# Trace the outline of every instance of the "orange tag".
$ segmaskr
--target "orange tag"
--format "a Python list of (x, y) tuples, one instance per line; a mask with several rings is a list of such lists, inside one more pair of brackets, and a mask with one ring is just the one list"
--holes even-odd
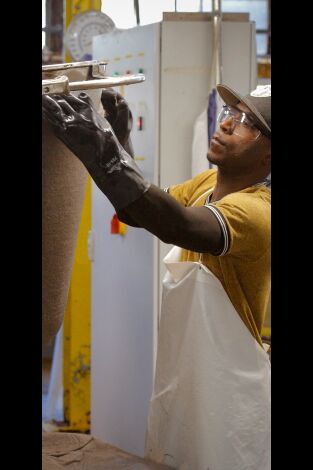
[(111, 220), (111, 234), (116, 234), (125, 235), (127, 232), (127, 225), (119, 220), (117, 214), (114, 214)]

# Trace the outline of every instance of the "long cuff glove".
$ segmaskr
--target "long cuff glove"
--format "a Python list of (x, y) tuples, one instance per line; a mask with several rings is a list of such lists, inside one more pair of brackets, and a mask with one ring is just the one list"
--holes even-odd
[(123, 209), (143, 195), (150, 188), (150, 183), (146, 181), (136, 163), (120, 144), (109, 122), (96, 111), (88, 95), (81, 93), (78, 98), (72, 95), (43, 95), (42, 99), (43, 115), (51, 124), (57, 137), (80, 159), (99, 188), (108, 198), (117, 210)]

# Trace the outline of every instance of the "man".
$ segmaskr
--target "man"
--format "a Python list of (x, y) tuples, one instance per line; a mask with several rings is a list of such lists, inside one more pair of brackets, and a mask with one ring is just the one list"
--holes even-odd
[[(226, 86), (218, 84), (217, 89), (225, 103), (218, 119), (218, 126), (210, 145), (208, 160), (217, 166), (217, 170), (209, 170), (184, 183), (162, 190), (147, 182), (133, 160), (125, 150), (129, 129), (114, 122), (122, 109), (125, 117), (125, 102), (115, 94), (115, 120), (109, 105), (113, 92), (104, 92), (102, 101), (107, 112), (107, 120), (98, 115), (86, 95), (43, 97), (43, 109), (56, 134), (84, 164), (97, 185), (113, 204), (120, 219), (131, 225), (145, 228), (165, 242), (181, 248), (167, 258), (168, 275), (165, 279), (159, 338), (155, 385), (150, 407), (146, 453), (152, 459), (180, 468), (220, 470), (269, 469), (269, 361), (262, 347), (261, 334), (270, 288), (270, 194), (266, 180), (271, 166), (271, 132), (270, 87), (259, 87), (244, 98)], [(117, 138), (109, 123), (118, 133)]]

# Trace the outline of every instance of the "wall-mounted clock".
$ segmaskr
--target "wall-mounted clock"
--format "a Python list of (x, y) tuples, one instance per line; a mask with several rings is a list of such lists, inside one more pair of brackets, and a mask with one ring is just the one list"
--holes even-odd
[(75, 15), (66, 32), (65, 37), (65, 43), (73, 59), (79, 61), (92, 60), (92, 40), (93, 36), (107, 33), (112, 31), (115, 29), (115, 25), (112, 19), (108, 16), (100, 11), (92, 10)]

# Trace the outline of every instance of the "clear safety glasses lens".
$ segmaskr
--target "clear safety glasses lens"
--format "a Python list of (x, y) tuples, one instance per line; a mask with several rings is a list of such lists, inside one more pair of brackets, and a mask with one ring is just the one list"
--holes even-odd
[(218, 126), (225, 121), (231, 120), (231, 130), (233, 134), (243, 137), (251, 136), (252, 140), (257, 139), (262, 132), (258, 129), (257, 129), (251, 120), (247, 117), (246, 113), (242, 112), (237, 109), (230, 106), (224, 106), (221, 111), (218, 117), (217, 122)]

